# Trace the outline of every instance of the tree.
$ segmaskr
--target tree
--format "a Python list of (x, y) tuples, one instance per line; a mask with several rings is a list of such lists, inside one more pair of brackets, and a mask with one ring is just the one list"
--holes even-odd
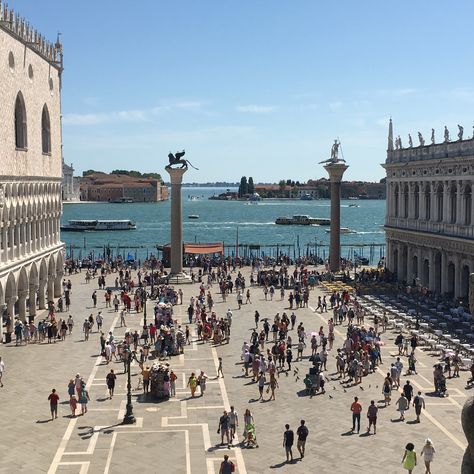
[(253, 194), (255, 192), (255, 188), (254, 184), (253, 179), (254, 178), (250, 177), (248, 179), (248, 194)]
[(85, 177), (92, 174), (95, 174), (96, 172), (95, 170), (89, 169), (90, 170), (83, 171), (83, 177)]
[(238, 192), (238, 196), (241, 197), (242, 197), (248, 194), (248, 186), (247, 179), (244, 175), (241, 179)]

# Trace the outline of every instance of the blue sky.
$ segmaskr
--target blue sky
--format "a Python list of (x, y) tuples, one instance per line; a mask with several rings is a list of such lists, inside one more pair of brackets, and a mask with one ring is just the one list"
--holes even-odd
[(288, 178), (303, 181), (325, 175), (319, 161), (328, 158), (333, 139), (339, 136), (348, 165), (347, 179), (380, 180), (385, 172), (379, 165), (385, 158), (388, 117), (393, 116), (395, 134), (406, 143), (408, 132), (415, 138), (420, 130), (428, 142), (432, 126), (441, 140), (444, 124), (455, 137), (458, 122), (465, 126), (465, 136), (472, 136), (474, 94), (472, 49), (474, 2), (459, 1), (449, 5), (438, 0), (383, 2), (379, 0), (356, 1), (278, 0), (202, 0), (164, 1), (160, 0), (42, 1), (13, 0), (9, 4), (51, 40), (61, 30), (65, 56), (63, 88), (63, 136), (65, 161), (72, 162), (78, 173), (90, 168), (106, 171), (118, 168), (163, 172), (168, 152), (186, 148), (188, 158), (200, 171), (190, 169), (185, 180), (200, 182), (220, 180), (238, 181), (242, 175), (253, 176), (255, 182), (272, 182)]

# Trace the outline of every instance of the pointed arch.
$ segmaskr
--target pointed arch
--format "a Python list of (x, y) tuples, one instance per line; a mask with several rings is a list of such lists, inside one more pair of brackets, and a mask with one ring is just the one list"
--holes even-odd
[(27, 149), (27, 119), (25, 103), (23, 96), (23, 94), (19, 91), (16, 98), (15, 105), (15, 119), (14, 123), (15, 127), (15, 143), (17, 149)]
[(50, 117), (48, 108), (46, 104), (44, 104), (42, 112), (41, 126), (42, 136), (42, 154), (51, 154), (51, 136)]

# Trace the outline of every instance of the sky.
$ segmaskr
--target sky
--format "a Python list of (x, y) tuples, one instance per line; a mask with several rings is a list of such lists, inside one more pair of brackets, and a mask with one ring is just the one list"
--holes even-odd
[(433, 127), (439, 142), (446, 124), (455, 138), (458, 123), (465, 127), (465, 137), (472, 136), (474, 97), (474, 62), (472, 58), (474, 2), (458, 1), (449, 4), (436, 0), (383, 2), (379, 0), (236, 0), (232, 1), (214, 0), (80, 0), (12, 0), (8, 3), (51, 41), (61, 31), (65, 62), (62, 97), (64, 159), (80, 174), (84, 170), (135, 169), (144, 172), (164, 172), (168, 153), (186, 149), (186, 156), (199, 170), (190, 169), (184, 177), (186, 182), (239, 181), (241, 176), (252, 176), (255, 182), (277, 182), (281, 179), (307, 180), (326, 176), (320, 161), (329, 158), (333, 139), (340, 139), (342, 154), (349, 166), (344, 179), (377, 181), (384, 177), (383, 163), (386, 157), (388, 121), (392, 116), (395, 135), (400, 135), (405, 145), (410, 132), (416, 145), (419, 130), (428, 142)]

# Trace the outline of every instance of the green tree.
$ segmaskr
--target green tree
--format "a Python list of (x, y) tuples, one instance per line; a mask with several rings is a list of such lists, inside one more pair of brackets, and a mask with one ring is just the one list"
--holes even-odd
[(248, 194), (253, 194), (255, 192), (255, 188), (254, 184), (253, 179), (254, 178), (250, 177), (248, 179)]
[(91, 169), (84, 171), (83, 172), (83, 177), (96, 173), (96, 171)]
[(238, 192), (239, 197), (242, 197), (248, 194), (248, 186), (247, 179), (244, 175), (241, 179)]

